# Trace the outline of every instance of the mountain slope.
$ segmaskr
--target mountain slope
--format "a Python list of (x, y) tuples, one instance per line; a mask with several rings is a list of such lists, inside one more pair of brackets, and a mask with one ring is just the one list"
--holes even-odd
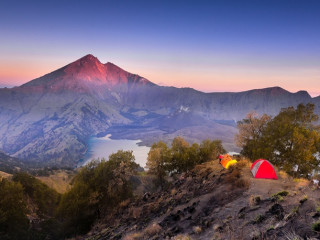
[(235, 168), (225, 169), (216, 160), (197, 166), (189, 172), (179, 175), (172, 182), (168, 190), (151, 193), (146, 193), (110, 212), (93, 227), (91, 232), (81, 239), (122, 239), (126, 240), (161, 239), (276, 239), (284, 240), (289, 239), (315, 239), (320, 233), (312, 230), (312, 224), (320, 220), (320, 215), (317, 209), (317, 202), (320, 195), (319, 189), (312, 189), (310, 183), (306, 180), (294, 181), (284, 173), (278, 174), (279, 180), (261, 179), (253, 179), (248, 162), (243, 162)]
[(250, 110), (275, 115), (281, 108), (314, 101), (317, 105), (317, 111), (320, 111), (318, 98), (312, 99), (307, 92), (291, 93), (278, 87), (235, 93), (203, 93), (190, 88), (161, 87), (136, 74), (132, 74), (111, 63), (102, 64), (98, 59), (90, 54), (53, 72), (29, 82), (19, 87), (0, 89), (0, 149), (12, 156), (42, 164), (70, 166), (75, 166), (87, 150), (89, 137), (111, 133), (114, 138), (141, 139), (143, 144), (150, 145), (155, 141), (161, 140), (170, 141), (176, 135), (181, 135), (190, 141), (200, 141), (205, 138), (222, 139), (226, 148), (234, 151), (233, 136), (236, 131), (235, 126), (237, 121), (242, 119)]

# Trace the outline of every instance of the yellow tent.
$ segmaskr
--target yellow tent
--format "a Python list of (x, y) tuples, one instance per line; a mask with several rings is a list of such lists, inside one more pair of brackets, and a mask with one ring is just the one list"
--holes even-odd
[(234, 160), (230, 160), (229, 163), (228, 161), (225, 167), (226, 169), (230, 168), (228, 167), (237, 163), (237, 161), (233, 159)]
[(225, 154), (222, 159), (220, 163), (221, 163), (221, 164), (224, 168), (228, 169), (229, 167), (230, 166), (236, 163), (237, 163), (237, 161), (232, 159), (230, 155), (226, 154)]

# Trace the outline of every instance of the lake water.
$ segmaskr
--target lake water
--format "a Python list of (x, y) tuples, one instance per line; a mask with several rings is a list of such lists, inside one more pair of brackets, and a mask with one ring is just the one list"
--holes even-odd
[(109, 134), (104, 137), (94, 137), (90, 138), (88, 145), (88, 150), (85, 156), (83, 161), (83, 165), (87, 163), (93, 159), (101, 158), (105, 158), (107, 161), (110, 154), (115, 153), (119, 150), (132, 150), (135, 157), (135, 161), (142, 167), (145, 167), (149, 150), (150, 150), (150, 147), (143, 146), (139, 146), (140, 140), (114, 140), (110, 138), (112, 134)]

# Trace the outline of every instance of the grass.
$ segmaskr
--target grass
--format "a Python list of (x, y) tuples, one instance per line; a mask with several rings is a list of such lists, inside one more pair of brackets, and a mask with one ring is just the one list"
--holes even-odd
[(299, 206), (294, 207), (291, 211), (291, 212), (295, 214), (296, 213), (299, 211)]
[(0, 171), (0, 179), (3, 178), (8, 178), (12, 177), (12, 174), (11, 174), (4, 172)]
[(156, 223), (153, 223), (153, 224), (149, 226), (144, 230), (141, 232), (137, 232), (129, 234), (124, 237), (124, 240), (136, 240), (145, 239), (149, 239), (152, 237), (154, 237), (161, 233), (162, 229), (160, 225)]
[(188, 235), (178, 235), (173, 238), (175, 240), (191, 240), (191, 237)]
[(152, 237), (153, 236), (157, 235), (162, 231), (162, 227), (158, 224), (157, 223), (153, 223), (151, 226), (147, 227), (144, 231), (144, 236)]
[(242, 178), (241, 177), (241, 171), (237, 166), (233, 165), (234, 166), (230, 166), (228, 170), (229, 170), (229, 173), (226, 177), (226, 182), (231, 184), (239, 188), (248, 188), (250, 183)]
[(281, 191), (277, 193), (272, 195), (272, 199), (276, 201), (283, 201), (285, 196), (289, 195), (289, 192), (284, 190), (285, 191)]
[(62, 170), (56, 170), (53, 175), (47, 176), (41, 176), (35, 177), (44, 183), (51, 188), (55, 189), (58, 193), (64, 193), (70, 189), (71, 187), (71, 185), (70, 185), (73, 175), (68, 174), (66, 171)]
[(202, 232), (202, 228), (200, 226), (197, 226), (193, 227), (193, 232), (197, 234), (200, 234)]
[(267, 230), (274, 230), (275, 229), (273, 225), (270, 225)]
[(261, 201), (261, 196), (257, 196), (251, 195), (249, 199), (249, 205), (251, 206), (258, 205)]
[(243, 159), (239, 160), (236, 164), (236, 166), (240, 168), (241, 169), (245, 167), (250, 167), (252, 163), (251, 162), (250, 160), (246, 159)]

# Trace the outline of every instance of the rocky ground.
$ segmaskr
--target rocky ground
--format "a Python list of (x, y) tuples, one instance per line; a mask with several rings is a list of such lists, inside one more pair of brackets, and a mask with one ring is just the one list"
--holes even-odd
[(160, 191), (152, 193), (148, 192), (133, 201), (120, 203), (121, 207), (108, 215), (93, 227), (91, 232), (80, 238), (85, 239), (123, 239), (127, 240), (144, 239), (285, 239), (320, 239), (320, 224), (316, 225), (320, 220), (320, 191), (316, 186), (305, 180), (289, 178), (286, 174), (278, 172), (279, 180), (254, 179), (251, 174), (249, 164), (244, 161), (236, 167), (228, 170), (223, 169), (217, 160), (197, 166), (191, 171), (178, 176), (172, 183), (167, 191)]

